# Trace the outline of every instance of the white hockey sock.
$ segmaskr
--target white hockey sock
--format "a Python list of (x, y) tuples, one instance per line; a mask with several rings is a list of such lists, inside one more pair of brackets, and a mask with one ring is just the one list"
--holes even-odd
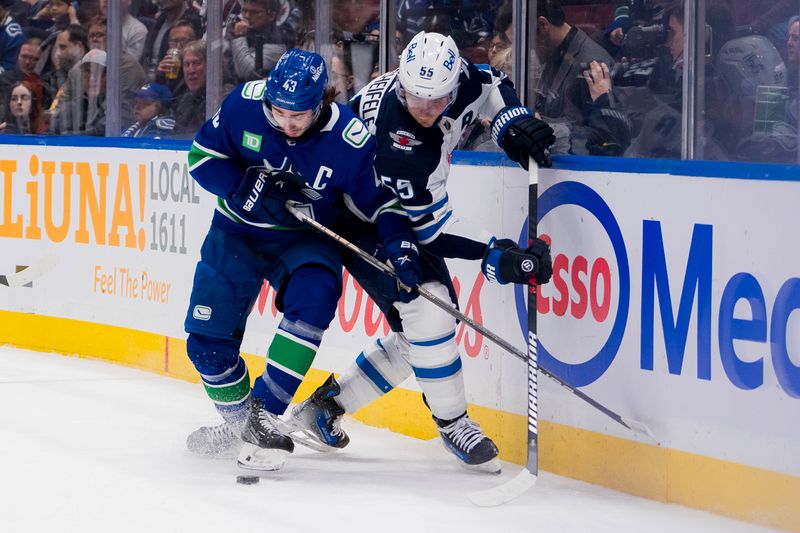
[[(438, 418), (448, 420), (462, 415), (467, 409), (461, 361), (455, 339), (455, 319), (424, 298), (418, 298), (407, 304), (395, 304), (403, 321), (404, 334), (409, 343), (409, 359), (418, 383), (424, 394), (432, 413)], [(445, 301), (449, 301), (449, 295), (445, 286), (437, 282), (430, 282), (422, 285)]]
[(370, 403), (400, 384), (413, 372), (407, 360), (409, 347), (403, 335), (392, 332), (387, 337), (372, 342), (358, 357), (355, 363), (348, 368), (338, 380), (341, 390), (336, 399), (346, 411), (352, 413)]

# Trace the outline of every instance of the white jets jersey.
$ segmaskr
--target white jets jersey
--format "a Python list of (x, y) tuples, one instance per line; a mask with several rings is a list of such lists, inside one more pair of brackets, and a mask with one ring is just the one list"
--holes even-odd
[[(457, 97), (434, 126), (426, 128), (418, 124), (397, 97), (398, 71), (386, 73), (363, 88), (348, 104), (363, 120), (378, 142), (375, 168), (383, 184), (392, 189), (409, 215), (420, 244), (429, 244), (445, 232), (485, 243), (492, 237), (488, 233), (471, 229), (454, 218), (445, 185), (450, 169), (450, 157), (468, 126), (482, 115), (494, 118), (502, 108), (521, 105), (512, 84), (505, 74), (487, 66), (480, 68), (462, 59)], [(450, 258), (460, 256), (447, 254)]]

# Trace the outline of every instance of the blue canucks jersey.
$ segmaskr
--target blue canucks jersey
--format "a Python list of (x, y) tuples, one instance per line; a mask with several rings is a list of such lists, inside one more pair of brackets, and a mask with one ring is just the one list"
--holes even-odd
[[(455, 218), (446, 189), (450, 166), (450, 154), (457, 146), (465, 130), (482, 115), (492, 119), (505, 106), (519, 106), (520, 102), (511, 82), (504, 73), (483, 65), (479, 67), (462, 59), (461, 71), (456, 99), (432, 127), (426, 128), (417, 123), (397, 97), (398, 70), (384, 74), (363, 88), (348, 104), (364, 121), (378, 142), (375, 168), (383, 183), (394, 191), (410, 218), (418, 241), (428, 246), (445, 234), (455, 235), (477, 243), (487, 243), (492, 235)], [(446, 257), (475, 258), (471, 255), (465, 257), (449, 246)]]
[(308, 208), (318, 222), (331, 226), (345, 206), (364, 221), (377, 222), (383, 213), (406, 216), (391, 191), (381, 186), (374, 173), (375, 140), (361, 120), (346, 106), (334, 103), (324, 107), (319, 119), (309, 132), (298, 138), (289, 138), (269, 124), (263, 99), (267, 81), (259, 80), (241, 84), (226, 98), (217, 114), (203, 125), (196, 137), (189, 154), (189, 171), (199, 184), (218, 197), (214, 223), (230, 229), (265, 237), (276, 237), (277, 231), (287, 229), (276, 222), (272, 223), (256, 220), (231, 200), (249, 166), (261, 166), (271, 169), (289, 170), (302, 176), (308, 186), (320, 194), (315, 200), (309, 200)]
[(8, 14), (5, 19), (0, 24), (0, 72), (14, 70), (20, 49), (26, 38), (25, 34), (21, 26), (10, 17)]

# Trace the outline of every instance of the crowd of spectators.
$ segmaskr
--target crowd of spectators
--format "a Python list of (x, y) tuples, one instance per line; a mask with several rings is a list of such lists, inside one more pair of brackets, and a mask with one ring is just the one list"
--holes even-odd
[[(122, 14), (122, 48), (120, 65), (107, 65), (108, 0), (0, 0), (0, 132), (105, 135), (105, 69), (118, 68), (122, 97), (119, 103), (124, 135), (191, 138), (206, 117), (206, 0), (117, 0)], [(554, 153), (673, 158), (680, 158), (683, 91), (684, 3), (676, 0), (530, 0), (529, 7), (536, 3), (536, 38), (528, 59), (529, 105), (557, 131)], [(708, 159), (796, 162), (800, 41), (800, 0), (706, 0), (705, 63), (698, 66), (705, 78), (701, 121), (701, 157)], [(378, 53), (380, 0), (329, 0), (330, 24), (316, 25), (317, 0), (222, 0), (223, 96), (238, 83), (265, 78), (283, 52), (292, 47), (315, 49), (315, 26), (329, 29), (323, 53), (330, 57), (330, 78), (340, 102), (345, 102), (378, 74)], [(389, 51), (397, 53), (420, 29), (450, 34), (470, 62), (489, 65), (513, 77), (514, 36), (511, 0), (397, 0), (396, 33)], [(479, 125), (461, 143), (465, 149), (492, 149), (485, 129)]]

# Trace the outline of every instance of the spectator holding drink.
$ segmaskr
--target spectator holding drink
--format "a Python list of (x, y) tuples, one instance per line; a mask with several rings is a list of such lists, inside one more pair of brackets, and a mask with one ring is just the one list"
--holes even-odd
[(182, 52), (186, 44), (195, 41), (198, 37), (193, 26), (189, 21), (182, 20), (175, 23), (169, 32), (168, 41), (169, 47), (165, 55), (158, 64), (155, 79), (155, 81), (170, 88), (174, 98), (176, 99), (185, 92), (186, 88), (183, 78), (182, 68)]

